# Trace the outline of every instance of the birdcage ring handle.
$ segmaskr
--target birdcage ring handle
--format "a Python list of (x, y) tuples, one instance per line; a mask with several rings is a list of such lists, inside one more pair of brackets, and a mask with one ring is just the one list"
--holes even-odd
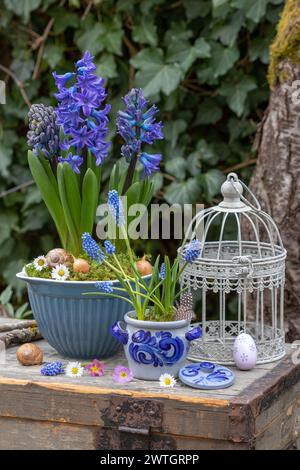
[[(239, 196), (242, 201), (256, 211), (261, 211), (261, 206), (258, 200), (254, 194), (246, 184), (238, 178), (237, 174), (233, 173), (229, 173), (227, 176), (227, 180), (229, 181), (231, 185)], [(247, 192), (248, 192), (253, 199), (256, 205), (257, 206), (254, 205), (238, 191), (234, 184), (232, 183), (236, 182), (240, 183), (245, 190)]]

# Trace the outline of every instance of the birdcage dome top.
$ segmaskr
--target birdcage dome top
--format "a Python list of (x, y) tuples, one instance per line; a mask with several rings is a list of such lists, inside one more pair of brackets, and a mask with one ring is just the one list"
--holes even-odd
[(268, 261), (284, 259), (286, 255), (278, 228), (270, 215), (262, 210), (257, 198), (238, 177), (235, 173), (229, 173), (221, 188), (222, 202), (212, 207), (204, 209), (197, 213), (187, 230), (185, 239), (179, 253), (183, 260), (185, 252), (191, 240), (196, 239), (200, 241), (202, 246), (200, 257), (194, 262), (198, 264), (204, 262), (226, 264), (239, 264), (243, 261), (251, 265)]

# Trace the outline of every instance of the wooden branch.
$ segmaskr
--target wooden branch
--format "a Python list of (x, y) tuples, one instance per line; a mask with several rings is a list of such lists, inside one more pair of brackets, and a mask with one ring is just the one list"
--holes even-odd
[(90, 0), (87, 5), (83, 14), (81, 18), (81, 21), (85, 21), (84, 20), (89, 13), (93, 5), (93, 2)]
[(255, 165), (257, 161), (257, 159), (255, 158), (253, 158), (240, 163), (239, 163), (227, 168), (221, 170), (226, 174), (228, 173), (253, 165)]
[(124, 34), (123, 36), (123, 40), (129, 52), (130, 58), (138, 53), (138, 49), (134, 46), (128, 37)]
[[(47, 24), (42, 35), (37, 38), (34, 42), (32, 46), (32, 50), (35, 50), (39, 48), (37, 56), (37, 58), (32, 76), (32, 79), (35, 80), (38, 78), (41, 64), (43, 56), (45, 44), (49, 35), (50, 32), (54, 24), (54, 18), (51, 18)], [(61, 8), (64, 4), (66, 0), (62, 0), (59, 5)]]
[(6, 332), (18, 329), (22, 329), (32, 327), (37, 327), (37, 324), (35, 320), (21, 320), (19, 321), (3, 323), (0, 324), (0, 333)]
[(0, 340), (4, 343), (6, 348), (11, 347), (17, 344), (20, 344), (38, 340), (42, 338), (39, 330), (37, 326), (32, 326), (32, 327), (20, 329), (16, 329), (2, 333), (0, 333)]
[(29, 99), (25, 90), (23, 82), (19, 80), (13, 72), (8, 68), (1, 64), (0, 65), (0, 69), (12, 78), (19, 89), (20, 92), (26, 104), (29, 108), (31, 107), (31, 103)]
[(11, 188), (0, 193), (0, 198), (3, 198), (10, 194), (11, 194), (18, 191), (26, 188), (34, 184), (34, 180), (30, 180), (30, 181), (25, 182)]

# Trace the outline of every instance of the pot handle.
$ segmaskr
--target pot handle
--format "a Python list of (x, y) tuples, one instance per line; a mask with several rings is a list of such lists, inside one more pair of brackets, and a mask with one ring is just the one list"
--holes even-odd
[(191, 329), (190, 331), (186, 332), (185, 337), (188, 341), (191, 341), (199, 338), (202, 337), (202, 330), (199, 326)]
[(120, 342), (124, 345), (126, 345), (128, 341), (128, 335), (127, 331), (122, 328), (121, 323), (120, 321), (116, 321), (111, 328), (111, 332), (114, 337)]

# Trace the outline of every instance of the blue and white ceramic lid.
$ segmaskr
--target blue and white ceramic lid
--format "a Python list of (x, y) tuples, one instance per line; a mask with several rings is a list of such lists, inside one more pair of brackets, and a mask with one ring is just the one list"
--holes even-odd
[(185, 385), (196, 388), (209, 390), (213, 390), (225, 388), (230, 387), (234, 382), (234, 373), (229, 369), (223, 366), (214, 363), (208, 362), (202, 362), (198, 363), (188, 364), (179, 370), (179, 378)]

